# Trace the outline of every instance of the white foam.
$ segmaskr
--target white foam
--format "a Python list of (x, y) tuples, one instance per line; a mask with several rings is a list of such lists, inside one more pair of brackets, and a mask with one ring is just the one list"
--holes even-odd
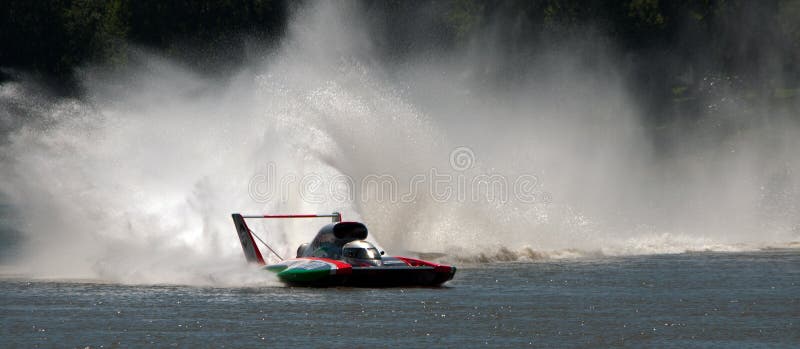
[[(87, 95), (82, 100), (42, 98), (35, 84), (3, 84), (0, 89), (3, 105), (15, 104), (23, 125), (13, 130), (2, 148), (0, 190), (20, 214), (26, 243), (16, 266), (24, 275), (100, 279), (128, 283), (177, 283), (209, 285), (249, 285), (266, 281), (243, 267), (241, 252), (229, 214), (233, 212), (309, 213), (341, 211), (347, 220), (365, 220), (374, 239), (387, 249), (445, 253), (459, 260), (498, 261), (589, 256), (746, 250), (800, 241), (797, 204), (799, 162), (792, 150), (800, 148), (797, 126), (788, 126), (773, 134), (776, 144), (763, 144), (753, 135), (725, 145), (738, 148), (734, 154), (720, 148), (687, 142), (674, 158), (659, 159), (614, 66), (597, 53), (599, 69), (589, 71), (565, 54), (554, 78), (534, 76), (517, 88), (496, 92), (479, 83), (477, 61), (492, 62), (491, 52), (468, 50), (395, 67), (373, 56), (370, 39), (346, 6), (324, 3), (299, 12), (283, 45), (223, 80), (212, 80), (147, 52), (132, 52), (129, 71), (112, 73), (88, 69), (82, 73)], [(460, 200), (436, 201), (423, 191), (415, 201), (391, 202), (357, 191), (354, 200), (304, 200), (295, 189), (259, 203), (248, 190), (253, 178), (274, 163), (277, 178), (315, 174), (326, 180), (344, 174), (358, 180), (370, 175), (392, 175), (401, 183), (435, 168), (453, 175), (537, 175), (539, 190), (551, 195), (552, 201), (534, 203)], [(250, 225), (285, 256), (293, 254), (297, 245), (311, 238), (323, 221), (268, 221)], [(451, 150), (465, 146), (474, 151), (474, 165), (465, 171), (454, 171), (450, 162)], [(742, 130), (749, 136), (770, 130)]]

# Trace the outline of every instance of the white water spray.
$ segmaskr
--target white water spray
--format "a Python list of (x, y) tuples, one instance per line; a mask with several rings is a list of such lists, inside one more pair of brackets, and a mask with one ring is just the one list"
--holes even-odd
[[(512, 260), (566, 256), (670, 253), (691, 250), (737, 250), (789, 245), (800, 238), (797, 197), (800, 163), (791, 150), (800, 148), (798, 126), (789, 124), (758, 126), (722, 145), (689, 145), (674, 158), (662, 159), (655, 156), (635, 104), (614, 72), (614, 62), (602, 62), (603, 71), (587, 70), (559, 52), (554, 74), (528, 77), (527, 87), (508, 92), (494, 92), (474, 83), (475, 62), (492, 62), (491, 54), (476, 50), (438, 56), (424, 62), (408, 62), (401, 69), (374, 58), (369, 37), (361, 28), (354, 10), (323, 4), (298, 12), (282, 45), (223, 81), (209, 79), (145, 52), (132, 53), (133, 64), (126, 72), (83, 71), (86, 97), (79, 100), (42, 99), (30, 84), (3, 84), (0, 94), (6, 115), (22, 121), (2, 145), (0, 190), (19, 214), (25, 250), (14, 264), (18, 273), (38, 277), (96, 278), (118, 282), (247, 285), (265, 282), (245, 266), (229, 213), (317, 213), (342, 212), (346, 220), (364, 220), (374, 239), (390, 251), (446, 252), (454, 261)], [(512, 200), (436, 200), (422, 189), (414, 201), (380, 200), (356, 184), (353, 199), (310, 202), (291, 190), (264, 202), (253, 199), (252, 181), (274, 165), (276, 181), (313, 174), (325, 180), (342, 176), (359, 180), (371, 175), (390, 175), (401, 184), (401, 193), (414, 176), (437, 169), (455, 176), (503, 175), (507, 178), (535, 175), (537, 190), (552, 199), (528, 203)], [(260, 222), (250, 225), (285, 255), (291, 255), (298, 244), (311, 238), (323, 221)], [(453, 171), (450, 153), (460, 146), (472, 150), (474, 164), (464, 171)]]

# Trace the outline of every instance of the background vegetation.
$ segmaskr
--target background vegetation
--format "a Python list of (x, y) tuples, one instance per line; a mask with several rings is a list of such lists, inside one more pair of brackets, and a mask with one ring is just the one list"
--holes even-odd
[(284, 29), (287, 18), (286, 4), (282, 1), (260, 0), (179, 0), (172, 1), (145, 0), (7, 0), (0, 3), (0, 67), (26, 71), (57, 82), (70, 82), (75, 68), (87, 63), (126, 65), (128, 44), (141, 45), (197, 65), (210, 66), (214, 63), (223, 63), (225, 59), (235, 59), (243, 54), (243, 35), (256, 36), (267, 42), (276, 40)]
[[(487, 76), (512, 86), (515, 70), (544, 51), (571, 39), (590, 36), (617, 50), (619, 59), (626, 68), (626, 76), (642, 103), (654, 111), (676, 108), (703, 108), (692, 100), (723, 92), (733, 98), (756, 100), (781, 107), (796, 107), (800, 75), (800, 0), (525, 0), (503, 1), (452, 0), (430, 1), (384, 1), (362, 0), (357, 3), (373, 29), (379, 51), (388, 59), (401, 60), (411, 55), (469, 45), (486, 45), (504, 58), (503, 64), (486, 67)], [(71, 90), (75, 68), (88, 63), (124, 66), (128, 60), (128, 45), (146, 47), (212, 73), (244, 58), (247, 39), (268, 45), (276, 43), (283, 35), (293, 6), (304, 6), (301, 2), (277, 0), (6, 0), (0, 3), (0, 79), (10, 79), (18, 72), (25, 72)], [(580, 56), (591, 57), (591, 53), (575, 52)]]

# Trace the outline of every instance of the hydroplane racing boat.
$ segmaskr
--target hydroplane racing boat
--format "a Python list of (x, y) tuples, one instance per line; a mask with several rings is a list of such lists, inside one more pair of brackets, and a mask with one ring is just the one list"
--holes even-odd
[[(456, 267), (413, 258), (398, 256), (387, 256), (366, 240), (368, 233), (367, 227), (359, 222), (343, 222), (339, 213), (335, 212), (331, 214), (309, 215), (244, 215), (237, 213), (231, 214), (247, 261), (253, 263), (264, 265), (264, 269), (275, 272), (281, 281), (291, 286), (313, 286), (318, 287), (335, 286), (380, 287), (417, 286), (439, 286), (452, 279), (456, 271)], [(322, 227), (312, 241), (299, 246), (295, 258), (284, 259), (262, 240), (246, 225), (245, 219), (262, 218), (316, 218), (325, 217), (332, 218), (333, 222)], [(282, 261), (278, 263), (267, 265), (254, 239), (259, 240), (268, 250)]]

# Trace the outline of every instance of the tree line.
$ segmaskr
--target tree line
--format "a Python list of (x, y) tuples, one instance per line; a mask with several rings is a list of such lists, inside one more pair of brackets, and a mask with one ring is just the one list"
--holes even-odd
[[(239, 44), (239, 34), (255, 35), (267, 41), (278, 39), (284, 29), (287, 18), (287, 5), (286, 1), (260, 0), (81, 0), (5, 0), (0, 3), (0, 67), (12, 68), (59, 80), (69, 80), (75, 67), (88, 62), (116, 65), (125, 65), (127, 45), (132, 44), (142, 45), (168, 54), (188, 56), (193, 53), (202, 54), (214, 48)], [(196, 52), (185, 52), (193, 47)]]
[[(525, 62), (543, 48), (568, 38), (581, 37), (587, 31), (597, 31), (630, 62), (630, 73), (645, 98), (655, 105), (687, 97), (703, 79), (716, 79), (740, 90), (771, 97), (796, 97), (800, 71), (800, 0), (511, 0), (507, 1), (441, 0), (404, 1), (400, 0), (355, 0), (367, 23), (373, 23), (377, 45), (388, 58), (399, 59), (416, 52), (453, 48), (475, 39), (502, 41), (503, 45), (493, 45), (507, 60), (504, 66), (495, 68), (499, 74)], [(119, 66), (127, 63), (127, 45), (139, 45), (188, 61), (215, 59), (225, 62), (243, 55), (242, 36), (253, 37), (266, 44), (277, 42), (284, 33), (293, 7), (305, 6), (305, 2), (278, 0), (6, 0), (0, 3), (0, 67), (28, 72), (58, 81), (69, 81), (75, 67), (90, 62)]]

